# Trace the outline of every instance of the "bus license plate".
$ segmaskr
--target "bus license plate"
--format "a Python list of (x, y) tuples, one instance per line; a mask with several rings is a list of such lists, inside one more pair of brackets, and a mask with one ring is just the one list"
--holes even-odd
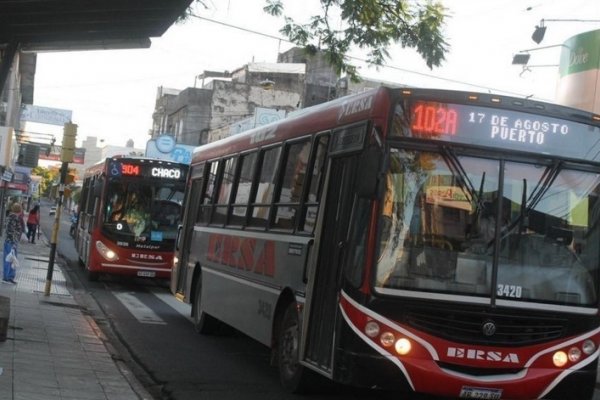
[(467, 386), (461, 388), (460, 398), (469, 399), (497, 400), (501, 399), (502, 389), (492, 389), (472, 387), (465, 387)]
[(138, 277), (154, 277), (156, 276), (156, 272), (154, 271), (138, 271), (137, 274)]

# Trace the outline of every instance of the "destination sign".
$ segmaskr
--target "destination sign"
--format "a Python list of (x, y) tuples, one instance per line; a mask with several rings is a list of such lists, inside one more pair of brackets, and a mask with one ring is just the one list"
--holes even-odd
[(496, 108), (426, 101), (414, 101), (408, 105), (409, 125), (410, 129), (404, 133), (413, 137), (492, 147), (498, 147), (512, 150), (532, 152), (595, 161), (600, 161), (600, 127), (536, 114)]
[(186, 169), (180, 166), (174, 165), (145, 162), (135, 162), (131, 160), (124, 161), (122, 160), (111, 160), (108, 166), (108, 175), (111, 177), (132, 177), (149, 178), (171, 180), (185, 180), (186, 174)]

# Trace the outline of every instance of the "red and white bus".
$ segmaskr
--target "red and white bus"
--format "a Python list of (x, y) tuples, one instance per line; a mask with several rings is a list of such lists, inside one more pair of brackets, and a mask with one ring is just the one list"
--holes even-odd
[(85, 172), (78, 209), (78, 219), (75, 237), (75, 244), (80, 260), (85, 267), (90, 280), (96, 280), (100, 274), (112, 274), (166, 279), (170, 277), (173, 262), (175, 241), (182, 214), (182, 206), (189, 166), (155, 159), (127, 157), (108, 158), (89, 168)]
[(171, 283), (175, 296), (191, 304), (196, 330), (209, 334), (223, 322), (272, 348), (284, 387), (297, 393), (307, 388), (315, 374), (346, 384), (471, 399), (591, 399), (595, 385), (600, 339), (599, 298), (600, 226), (600, 116), (561, 106), (524, 99), (468, 92), (383, 87), (306, 109), (282, 121), (197, 148), (194, 153), (182, 228)]

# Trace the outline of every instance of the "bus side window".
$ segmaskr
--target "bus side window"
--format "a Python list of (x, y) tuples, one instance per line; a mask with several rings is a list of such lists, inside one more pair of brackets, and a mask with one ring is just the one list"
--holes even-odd
[(260, 173), (252, 208), (249, 226), (265, 228), (267, 226), (273, 193), (275, 188), (277, 173), (277, 168), (281, 151), (281, 146), (264, 150), (263, 154)]
[(309, 173), (308, 189), (302, 213), (302, 218), (300, 224), (299, 230), (308, 233), (313, 233), (316, 224), (317, 214), (322, 188), (322, 184), (324, 179), (326, 155), (329, 141), (329, 135), (323, 135), (318, 137), (312, 150), (312, 155), (311, 166), (307, 169), (312, 172)]
[(298, 210), (303, 191), (311, 145), (310, 141), (307, 140), (286, 146), (285, 153), (285, 164), (283, 167), (283, 177), (278, 200), (275, 206), (275, 217), (272, 227), (278, 229), (293, 230), (297, 222)]
[(99, 209), (100, 203), (101, 190), (97, 188), (101, 188), (103, 184), (103, 178), (98, 176), (92, 180), (89, 194), (88, 209), (87, 211), (89, 215), (88, 226), (88, 232), (91, 233), (96, 224), (97, 217)]
[(198, 217), (198, 222), (208, 223), (209, 222), (212, 209), (212, 205), (215, 197), (215, 193), (217, 180), (217, 176), (220, 162), (216, 161), (211, 163), (207, 163), (206, 178), (206, 184), (200, 200), (200, 205)]
[(235, 176), (236, 164), (237, 158), (230, 158), (224, 161), (225, 165), (224, 165), (222, 178), (219, 185), (218, 192), (216, 196), (216, 202), (212, 219), (211, 224), (223, 225), (226, 224), (231, 194)]
[(238, 179), (234, 197), (232, 204), (232, 210), (229, 223), (230, 225), (239, 226), (244, 226), (246, 223), (246, 218), (248, 207), (248, 202), (250, 198), (254, 173), (257, 164), (258, 154), (257, 152), (253, 152), (240, 157), (239, 179)]
[(83, 182), (78, 206), (78, 210), (80, 211), (79, 223), (82, 228), (85, 228), (86, 220), (86, 214), (88, 199), (89, 189), (91, 178), (86, 178)]
[(90, 179), (89, 184), (88, 200), (87, 201), (85, 212), (90, 215), (93, 213), (94, 199), (94, 191), (93, 189), (96, 184), (97, 178), (98, 177), (94, 177)]

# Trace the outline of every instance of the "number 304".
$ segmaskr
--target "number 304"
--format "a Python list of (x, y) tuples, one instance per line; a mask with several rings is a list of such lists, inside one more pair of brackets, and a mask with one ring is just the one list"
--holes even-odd
[(517, 298), (521, 298), (522, 296), (522, 287), (520, 286), (514, 285), (510, 285), (498, 284), (497, 289), (497, 295), (502, 297)]

